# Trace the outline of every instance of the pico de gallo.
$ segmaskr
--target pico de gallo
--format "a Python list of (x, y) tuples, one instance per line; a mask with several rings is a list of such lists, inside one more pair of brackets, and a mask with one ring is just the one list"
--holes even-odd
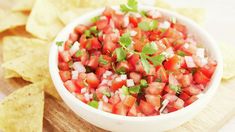
[(59, 74), (64, 84), (65, 88), (80, 100), (90, 106), (103, 111), (115, 114), (127, 116), (151, 116), (169, 113), (183, 108), (189, 105), (198, 99), (203, 93), (215, 70), (217, 63), (207, 55), (205, 49), (198, 46), (197, 42), (194, 38), (187, 30), (186, 26), (179, 22), (174, 18), (168, 18), (164, 16), (157, 10), (139, 11), (136, 0), (129, 0), (127, 4), (120, 5), (120, 10), (116, 10), (109, 7), (105, 8), (102, 14), (91, 19), (91, 24), (87, 25), (83, 24), (77, 25), (66, 41), (56, 42), (57, 45), (61, 47), (58, 54), (58, 62)]

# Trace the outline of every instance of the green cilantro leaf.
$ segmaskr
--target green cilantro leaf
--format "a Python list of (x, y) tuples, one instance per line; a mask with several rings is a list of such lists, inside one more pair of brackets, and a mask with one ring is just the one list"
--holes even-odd
[(98, 101), (98, 98), (96, 93), (93, 93), (93, 100)]
[(156, 44), (153, 42), (147, 44), (143, 47), (142, 52), (142, 53), (147, 54), (154, 54), (157, 50), (158, 49)]
[(140, 13), (142, 17), (147, 17), (147, 12), (145, 11), (141, 11)]
[(145, 21), (143, 21), (139, 23), (138, 22), (138, 27), (144, 31), (148, 31), (156, 29), (158, 26), (158, 21), (157, 20), (153, 20), (149, 22)]
[(131, 39), (130, 33), (126, 33), (124, 34), (120, 37), (119, 42), (122, 46), (127, 47), (131, 44), (132, 40)]
[(141, 87), (138, 85), (134, 86), (133, 86), (129, 88), (129, 93), (133, 94), (137, 94), (140, 93)]
[(129, 95), (128, 87), (124, 86), (121, 87), (123, 88), (121, 88), (123, 92), (125, 95)]
[(170, 84), (170, 86), (169, 84), (170, 89), (174, 91), (178, 94), (181, 92), (181, 88), (179, 86)]
[(102, 94), (108, 97), (112, 97), (111, 96), (110, 92), (104, 91), (103, 90)]
[(85, 34), (86, 37), (90, 37), (91, 35), (91, 34), (90, 30), (85, 30), (84, 34)]
[(58, 46), (62, 46), (64, 42), (65, 41), (57, 41), (56, 44)]
[(108, 61), (104, 59), (102, 55), (99, 57), (99, 63), (104, 64), (102, 65), (107, 65), (108, 63)]
[(97, 30), (97, 26), (93, 26), (89, 29), (90, 33), (91, 33), (95, 35), (96, 36), (97, 36), (99, 31)]
[(93, 23), (97, 22), (100, 18), (100, 16), (96, 16), (92, 18), (91, 21)]
[(117, 48), (115, 51), (115, 52), (117, 56), (117, 61), (120, 61), (125, 60), (126, 56), (126, 51), (122, 49), (124, 48)]
[(81, 52), (83, 51), (79, 50), (75, 53), (75, 57), (81, 57), (83, 53)]
[(148, 85), (147, 81), (145, 79), (141, 79), (140, 82), (140, 86), (143, 87), (147, 87)]
[(150, 71), (150, 64), (146, 58), (146, 55), (142, 54), (140, 56), (141, 62), (143, 66), (146, 73), (149, 73)]
[(138, 4), (137, 0), (128, 0), (128, 3), (126, 4), (121, 4), (120, 6), (120, 10), (123, 12), (130, 12), (128, 11), (137, 12), (138, 10)]
[(180, 50), (178, 50), (177, 53), (178, 55), (183, 57), (186, 56), (186, 53)]
[(98, 102), (94, 100), (88, 103), (88, 105), (90, 105), (92, 107), (97, 109), (99, 104), (98, 103)]
[(154, 66), (161, 65), (164, 60), (166, 59), (164, 55), (160, 54), (161, 55), (153, 56), (148, 58), (153, 64)]
[(124, 67), (120, 67), (122, 68), (116, 69), (116, 73), (119, 74), (125, 74), (126, 73), (126, 69)]

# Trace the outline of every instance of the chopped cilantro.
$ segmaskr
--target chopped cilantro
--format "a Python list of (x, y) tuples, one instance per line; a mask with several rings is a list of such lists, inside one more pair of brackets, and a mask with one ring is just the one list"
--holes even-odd
[(130, 12), (128, 11), (137, 12), (138, 10), (138, 4), (137, 0), (128, 0), (128, 3), (126, 4), (121, 4), (120, 7), (121, 11), (124, 12)]
[(83, 51), (79, 50), (75, 53), (75, 57), (81, 57), (83, 53), (81, 52)]
[(174, 91), (178, 94), (181, 92), (181, 88), (179, 86), (170, 84), (170, 86), (169, 84), (170, 89)]
[(56, 44), (58, 46), (62, 46), (64, 42), (65, 41), (57, 41)]
[(129, 95), (128, 87), (124, 86), (121, 87), (123, 88), (121, 88), (123, 92), (123, 94), (128, 95)]
[(99, 57), (99, 63), (105, 65), (109, 64), (108, 63), (108, 61), (104, 59), (102, 55)]
[(161, 65), (164, 60), (166, 59), (164, 55), (160, 54), (161, 55), (151, 56), (153, 57), (148, 57), (148, 59), (155, 65), (153, 66)]
[(140, 93), (141, 87), (138, 85), (134, 86), (133, 86), (129, 88), (129, 93), (133, 94), (137, 94)]
[(96, 16), (92, 18), (91, 21), (93, 23), (97, 22), (100, 18), (100, 16)]
[(150, 64), (146, 58), (146, 55), (145, 54), (141, 54), (140, 57), (140, 59), (145, 71), (147, 72), (145, 73), (149, 73), (150, 71)]
[(115, 52), (117, 56), (117, 61), (120, 61), (125, 60), (126, 56), (126, 51), (122, 48), (117, 48), (115, 51)]
[(158, 26), (158, 21), (157, 20), (153, 20), (149, 22), (145, 21), (143, 21), (138, 24), (138, 27), (144, 31), (148, 31), (156, 29)]
[(157, 50), (158, 49), (156, 44), (153, 42), (147, 44), (143, 47), (142, 52), (142, 53), (147, 54), (154, 54)]
[(132, 42), (131, 38), (130, 33), (126, 33), (122, 35), (119, 40), (120, 45), (125, 46), (123, 47), (128, 47)]
[(124, 67), (120, 67), (122, 68), (116, 69), (116, 73), (119, 74), (125, 74), (126, 73), (126, 69)]
[(93, 100), (98, 101), (98, 98), (96, 93), (93, 93)]
[(103, 90), (102, 94), (108, 97), (112, 97), (111, 96), (110, 92), (104, 91)]
[(86, 37), (91, 37), (91, 33), (90, 30), (85, 30), (84, 34), (85, 34)]
[(147, 81), (145, 79), (141, 79), (140, 82), (140, 86), (143, 87), (147, 87), (148, 85)]
[(88, 105), (90, 105), (92, 107), (97, 109), (99, 104), (98, 103), (98, 102), (94, 100), (88, 103)]
[(180, 50), (178, 50), (177, 53), (178, 55), (183, 57), (186, 56), (186, 53)]

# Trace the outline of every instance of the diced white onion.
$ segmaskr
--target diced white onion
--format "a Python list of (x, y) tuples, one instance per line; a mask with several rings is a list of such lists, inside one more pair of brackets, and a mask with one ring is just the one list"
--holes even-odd
[(162, 16), (160, 12), (156, 10), (151, 10), (147, 12), (147, 15), (153, 18), (153, 19), (160, 18)]
[(196, 56), (201, 57), (199, 58), (204, 58), (205, 50), (204, 48), (197, 48), (196, 51)]
[(108, 86), (112, 86), (112, 81), (110, 79), (107, 84)]
[(127, 75), (123, 74), (125, 75), (120, 75), (120, 77), (122, 80), (126, 80), (127, 79)]
[(99, 110), (102, 110), (103, 106), (103, 102), (101, 101), (99, 101), (98, 104), (99, 104), (98, 107)]
[(92, 93), (89, 95), (91, 100), (92, 98), (93, 100), (93, 94)]
[(123, 25), (121, 26), (126, 27), (129, 25), (129, 15), (127, 13), (124, 17)]
[(99, 84), (101, 85), (109, 83), (108, 82), (108, 80), (104, 79), (103, 79), (101, 83)]
[(115, 26), (114, 22), (111, 18), (109, 23), (110, 27), (112, 27), (114, 30)]
[(86, 70), (82, 63), (80, 62), (76, 62), (73, 64), (73, 68), (77, 71), (79, 72), (77, 73), (86, 72)]
[(131, 29), (130, 34), (132, 36), (134, 36), (138, 33), (136, 31), (132, 30)]
[(135, 85), (133, 79), (127, 79), (126, 83), (127, 87), (131, 87)]
[(164, 29), (168, 29), (170, 27), (170, 23), (168, 21), (164, 21), (164, 22), (159, 24), (159, 28)]
[(208, 58), (201, 58), (201, 67), (206, 66), (204, 65), (208, 64)]
[(184, 56), (187, 67), (192, 68), (196, 67), (196, 63), (195, 65), (193, 58), (190, 56), (185, 56), (185, 58)]
[(82, 95), (83, 94), (87, 92), (87, 89), (86, 88), (82, 88), (81, 91)]
[(165, 50), (165, 51), (160, 54), (164, 55), (166, 58), (170, 58), (174, 56), (174, 52), (172, 47), (169, 48)]
[(128, 12), (127, 14), (131, 16), (133, 16), (139, 18), (142, 16), (138, 13), (132, 12)]
[(122, 81), (123, 80), (119, 77), (118, 77), (114, 79), (118, 82)]
[(110, 71), (105, 71), (105, 73), (103, 75), (104, 78), (106, 78), (111, 75), (112, 75), (112, 72)]
[(162, 102), (162, 106), (160, 110), (160, 113), (162, 113), (162, 112), (166, 107), (169, 102), (169, 101), (170, 100), (166, 99)]
[(85, 93), (84, 96), (86, 101), (90, 101), (90, 97), (89, 93)]
[(74, 70), (76, 71), (72, 71), (72, 79), (74, 79), (74, 80), (78, 78), (78, 73), (79, 75), (78, 71)]
[(108, 99), (107, 96), (103, 95), (102, 98), (103, 101), (107, 103), (108, 103)]
[(189, 48), (189, 44), (187, 43), (186, 43), (182, 46), (187, 49)]
[(106, 20), (108, 18), (106, 16), (102, 16), (101, 15), (100, 20)]
[(179, 84), (178, 80), (173, 76), (175, 75), (169, 74), (169, 84), (175, 85), (179, 85)]
[(80, 44), (80, 42), (79, 44), (77, 40), (72, 46), (69, 51), (71, 56), (72, 56), (79, 50)]

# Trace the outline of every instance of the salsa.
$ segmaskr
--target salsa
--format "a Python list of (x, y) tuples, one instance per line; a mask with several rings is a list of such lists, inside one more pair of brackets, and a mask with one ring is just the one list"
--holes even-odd
[(67, 90), (83, 102), (97, 109), (115, 114), (127, 116), (151, 116), (169, 113), (183, 108), (189, 105), (198, 99), (198, 95), (202, 95), (215, 70), (217, 63), (206, 54), (206, 50), (198, 45), (197, 41), (194, 38), (187, 30), (186, 26), (180, 23), (174, 18), (168, 18), (164, 16), (158, 10), (138, 11), (136, 0), (129, 0), (128, 4), (119, 6), (121, 11), (106, 7), (102, 14), (91, 19), (92, 24), (86, 25), (77, 25), (73, 32), (69, 36), (68, 40), (64, 42), (57, 42), (57, 45), (63, 47), (58, 54), (58, 62), (59, 74)]

